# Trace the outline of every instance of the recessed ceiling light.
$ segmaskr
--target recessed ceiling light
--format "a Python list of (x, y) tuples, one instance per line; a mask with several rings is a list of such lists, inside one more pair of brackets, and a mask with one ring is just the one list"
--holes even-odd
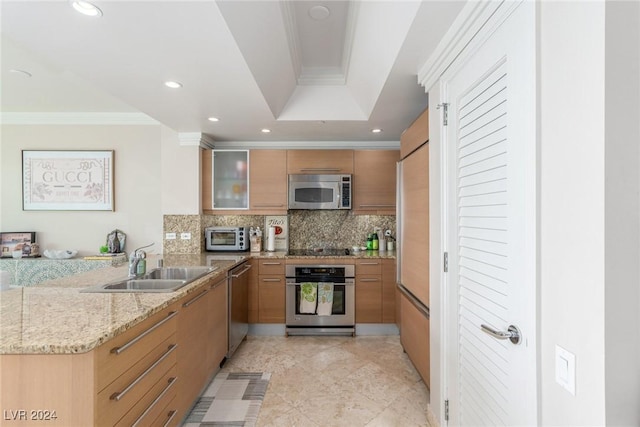
[(24, 70), (16, 69), (10, 69), (9, 72), (15, 75), (18, 75), (24, 77), (28, 77), (26, 78), (32, 77), (32, 74), (29, 72)]
[(219, 120), (219, 118), (215, 117), (209, 117), (208, 120), (212, 122), (218, 122)]
[(374, 133), (381, 133), (382, 131), (383, 130), (379, 128), (378, 128), (371, 129), (371, 132)]
[(102, 13), (101, 9), (89, 2), (85, 1), (76, 0), (71, 2), (72, 7), (78, 12), (88, 16), (97, 17), (101, 17)]
[(270, 129), (264, 128), (260, 130), (262, 131), (260, 132), (265, 133), (270, 133), (271, 131)]
[(312, 19), (317, 20), (323, 20), (329, 17), (330, 13), (330, 11), (327, 7), (318, 5), (311, 7), (308, 12), (309, 15)]
[(181, 88), (182, 86), (183, 85), (179, 82), (175, 81), (167, 81), (163, 84), (168, 87), (174, 89)]

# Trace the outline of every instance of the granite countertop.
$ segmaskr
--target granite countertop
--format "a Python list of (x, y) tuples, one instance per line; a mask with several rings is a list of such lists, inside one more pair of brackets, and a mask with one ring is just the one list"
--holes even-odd
[[(128, 266), (106, 267), (75, 275), (47, 281), (37, 285), (26, 287), (16, 287), (0, 292), (0, 354), (66, 354), (87, 352), (95, 348), (188, 294), (196, 291), (213, 277), (225, 274), (229, 269), (247, 256), (176, 255), (163, 257), (165, 266), (193, 266), (197, 265), (218, 266), (217, 270), (204, 278), (199, 279), (175, 292), (161, 293), (81, 293), (81, 289), (101, 283), (107, 283), (128, 277)], [(150, 256), (148, 270), (157, 264)]]
[[(291, 256), (284, 252), (238, 253), (211, 253), (162, 256), (165, 266), (218, 266), (217, 270), (204, 278), (199, 279), (175, 292), (161, 293), (81, 293), (82, 288), (126, 278), (128, 273), (128, 265), (110, 266), (74, 275), (46, 281), (36, 285), (25, 287), (16, 287), (0, 292), (0, 354), (68, 354), (88, 352), (187, 295), (196, 291), (213, 277), (225, 274), (228, 269), (245, 259), (254, 258), (318, 258), (395, 258), (395, 252), (361, 251), (351, 255), (325, 256)], [(149, 256), (146, 269), (150, 270), (156, 265), (158, 256)]]

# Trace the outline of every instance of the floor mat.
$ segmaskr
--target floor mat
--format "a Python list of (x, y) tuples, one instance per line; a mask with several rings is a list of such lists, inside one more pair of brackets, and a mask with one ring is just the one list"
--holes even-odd
[(184, 427), (209, 426), (221, 427), (226, 426), (254, 426), (271, 377), (271, 373), (234, 373), (222, 372), (217, 375), (197, 402), (183, 425)]

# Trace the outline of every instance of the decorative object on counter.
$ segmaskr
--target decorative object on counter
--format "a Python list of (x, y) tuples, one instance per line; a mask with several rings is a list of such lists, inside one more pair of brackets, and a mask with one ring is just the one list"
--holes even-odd
[(107, 235), (106, 245), (108, 250), (106, 252), (113, 254), (123, 253), (124, 251), (126, 239), (126, 234), (119, 229), (115, 229)]
[(258, 226), (255, 230), (252, 226), (249, 233), (250, 237), (250, 251), (253, 252), (261, 252), (262, 244), (262, 233), (259, 227)]
[(395, 249), (395, 239), (392, 235), (390, 230), (386, 230), (384, 234), (387, 239), (386, 244), (386, 249), (389, 251), (394, 251)]
[(149, 247), (155, 245), (152, 243), (141, 247), (137, 248), (130, 254), (129, 263), (129, 277), (134, 277), (138, 275), (142, 275), (146, 273), (146, 252), (141, 250)]
[(105, 254), (109, 252), (109, 250), (108, 246), (104, 245), (102, 245), (101, 247), (100, 245), (99, 251), (101, 254)]
[(60, 259), (70, 259), (77, 255), (77, 250), (44, 250), (44, 253), (43, 253), (46, 258), (59, 260)]
[(95, 150), (83, 151), (56, 150), (46, 151), (36, 151), (22, 150), (23, 168), (23, 210), (69, 210), (92, 211), (114, 211), (113, 150), (99, 151)]
[(13, 253), (17, 251), (22, 252), (19, 258), (24, 257), (36, 257), (40, 256), (39, 251), (39, 245), (36, 244), (36, 232), (2, 232), (0, 235), (0, 250), (2, 257), (12, 257), (16, 258)]
[[(265, 230), (269, 230), (269, 227), (275, 227), (275, 232), (273, 248), (266, 250), (277, 251), (281, 251), (285, 252), (288, 251), (289, 245), (289, 236), (288, 215), (279, 215), (275, 216), (265, 216)], [(268, 249), (270, 247), (269, 238), (268, 235), (266, 244)]]

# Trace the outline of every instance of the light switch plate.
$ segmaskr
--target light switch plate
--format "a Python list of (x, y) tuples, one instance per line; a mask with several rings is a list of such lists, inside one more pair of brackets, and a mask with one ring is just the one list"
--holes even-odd
[(555, 365), (556, 382), (568, 391), (575, 396), (575, 355), (556, 344)]
[(180, 234), (180, 238), (183, 240), (190, 240), (191, 238), (191, 233), (189, 232), (184, 232)]
[(168, 240), (172, 240), (176, 239), (176, 233), (166, 233), (165, 235), (165, 239)]

